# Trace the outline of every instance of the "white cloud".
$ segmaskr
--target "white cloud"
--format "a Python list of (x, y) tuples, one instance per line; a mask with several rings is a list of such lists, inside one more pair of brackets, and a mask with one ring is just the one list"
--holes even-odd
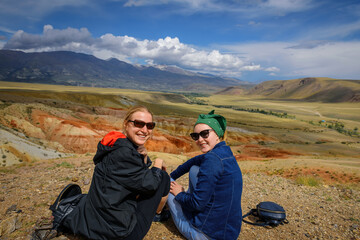
[(24, 50), (49, 48), (53, 47), (55, 49), (59, 47), (62, 48), (68, 44), (72, 44), (76, 43), (83, 44), (91, 44), (93, 41), (89, 32), (86, 28), (81, 28), (80, 30), (72, 28), (68, 28), (63, 30), (52, 29), (54, 28), (50, 25), (45, 25), (43, 29), (43, 34), (41, 35), (29, 34), (21, 30), (17, 31), (4, 47), (10, 49), (19, 49)]
[(151, 0), (129, 0), (123, 5), (126, 7), (136, 7), (143, 6), (156, 5), (160, 5), (168, 3), (168, 1), (166, 0), (159, 0), (155, 1)]
[(312, 29), (313, 30), (307, 32), (305, 38), (312, 39), (320, 39), (343, 38), (360, 31), (360, 20), (357, 21), (348, 23), (344, 23), (335, 25), (328, 25), (325, 27), (318, 28)]
[(267, 0), (269, 1), (265, 1), (260, 4), (261, 7), (264, 8), (272, 9), (276, 11), (293, 12), (299, 12), (305, 10), (306, 10), (312, 7), (311, 5), (312, 1), (310, 0)]
[(268, 67), (270, 68), (265, 68), (264, 71), (271, 72), (278, 72), (281, 70), (279, 68), (275, 67)]
[(0, 31), (3, 32), (13, 34), (17, 31), (14, 31), (8, 28), (0, 26)]
[(154, 5), (176, 5), (177, 13), (202, 12), (230, 12), (247, 13), (242, 17), (247, 17), (251, 18), (256, 16), (273, 15), (285, 15), (292, 12), (300, 12), (311, 8), (318, 4), (311, 0), (257, 0), (259, 1), (251, 0), (212, 0), (160, 0), (156, 1), (150, 0), (129, 0), (123, 5), (127, 7), (134, 7)]
[(179, 4), (180, 6), (197, 9), (203, 9), (204, 11), (204, 7), (217, 6), (220, 3), (215, 3), (218, 1), (210, 0), (159, 0), (155, 1), (151, 0), (128, 0), (124, 5), (124, 6), (129, 7), (150, 6), (148, 5), (164, 5)]
[(229, 46), (223, 46), (226, 50), (240, 52), (244, 55), (251, 61), (256, 62), (265, 67), (265, 71), (276, 71), (278, 76), (282, 76), (291, 78), (304, 76), (321, 77), (347, 78), (352, 79), (359, 79), (360, 73), (360, 68), (357, 66), (360, 61), (360, 41), (354, 41), (350, 42), (338, 42), (324, 43), (310, 47), (312, 48), (293, 48), (300, 43), (292, 42), (263, 42), (248, 44), (241, 44)]
[[(254, 70), (245, 68), (247, 63), (241, 59), (230, 54), (225, 54), (221, 53), (217, 50), (207, 51), (196, 49), (180, 42), (178, 38), (167, 37), (156, 41), (152, 40), (143, 40), (143, 41), (127, 36), (115, 36), (111, 34), (106, 34), (101, 37), (101, 41), (97, 45), (97, 49), (103, 49), (105, 48), (112, 51), (112, 57), (125, 60), (124, 56), (131, 58), (141, 58), (152, 63), (172, 65), (176, 65), (185, 68), (199, 71), (224, 74), (237, 73), (231, 76), (240, 76), (242, 71)], [(99, 57), (100, 57), (95, 50), (94, 54)]]
[(180, 42), (177, 37), (171, 38), (172, 37), (161, 38), (157, 40), (139, 40), (129, 36), (115, 36), (112, 34), (106, 34), (98, 38), (93, 38), (90, 33), (86, 28), (79, 29), (69, 28), (63, 30), (55, 29), (50, 25), (45, 25), (41, 35), (29, 34), (21, 30), (15, 33), (11, 39), (5, 45), (4, 49), (24, 50), (29, 52), (38, 51), (52, 51), (65, 50), (90, 54), (103, 59), (114, 58), (129, 62), (133, 59), (142, 59), (146, 62), (160, 64), (175, 65), (187, 69), (230, 76), (241, 76), (241, 71), (255, 71), (261, 69), (260, 65), (251, 63), (237, 56), (230, 54), (224, 54), (217, 50), (209, 50), (211, 51), (200, 50)]
[(250, 66), (245, 66), (241, 67), (241, 70), (248, 71), (254, 71), (261, 70), (261, 66), (259, 65), (248, 65)]

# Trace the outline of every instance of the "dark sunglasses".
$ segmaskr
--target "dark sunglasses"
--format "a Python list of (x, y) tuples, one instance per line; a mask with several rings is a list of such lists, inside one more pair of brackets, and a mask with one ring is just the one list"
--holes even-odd
[(155, 128), (155, 122), (149, 122), (145, 123), (144, 121), (136, 120), (130, 120), (127, 122), (133, 122), (134, 126), (138, 128), (143, 128), (146, 124), (147, 129), (151, 130)]
[(208, 130), (204, 130), (199, 133), (191, 133), (190, 135), (192, 139), (196, 141), (198, 140), (200, 136), (204, 139), (208, 138), (209, 136), (210, 131), (213, 131), (213, 129), (206, 129)]

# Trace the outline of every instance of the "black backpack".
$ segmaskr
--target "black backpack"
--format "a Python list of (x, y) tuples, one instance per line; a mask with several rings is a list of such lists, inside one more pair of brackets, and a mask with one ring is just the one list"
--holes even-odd
[[(268, 226), (275, 227), (279, 225), (287, 224), (288, 222), (285, 211), (283, 207), (273, 202), (267, 201), (265, 202), (260, 202), (256, 207), (256, 209), (251, 209), (248, 213), (243, 216), (243, 220), (244, 222), (252, 225), (261, 226)], [(251, 222), (244, 219), (245, 218), (249, 216), (250, 215), (251, 215), (257, 218), (256, 222)]]
[(85, 195), (86, 194), (82, 194), (82, 191), (79, 185), (75, 184), (68, 184), (60, 193), (54, 203), (49, 208), (52, 212), (53, 218), (54, 216), (53, 225), (53, 229), (57, 230), (61, 225), (61, 224), (65, 217), (71, 213), (76, 207), (80, 201)]

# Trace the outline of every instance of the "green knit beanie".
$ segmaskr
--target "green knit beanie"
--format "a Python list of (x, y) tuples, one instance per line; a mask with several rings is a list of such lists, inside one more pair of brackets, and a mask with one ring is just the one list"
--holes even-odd
[(206, 124), (212, 128), (215, 131), (219, 138), (223, 137), (226, 129), (226, 120), (223, 116), (215, 114), (214, 113), (215, 110), (213, 110), (207, 114), (200, 114), (194, 126), (198, 125), (196, 124), (202, 123)]

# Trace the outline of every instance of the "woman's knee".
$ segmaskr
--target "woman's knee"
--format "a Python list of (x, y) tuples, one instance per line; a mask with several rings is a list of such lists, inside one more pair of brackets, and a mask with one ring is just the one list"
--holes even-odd
[(196, 184), (197, 185), (199, 169), (199, 166), (194, 165), (190, 168), (189, 173), (189, 190), (187, 191), (192, 192), (193, 192), (195, 188)]
[(194, 165), (190, 168), (189, 173), (189, 175), (192, 176), (197, 177), (199, 170), (199, 166), (195, 165)]

